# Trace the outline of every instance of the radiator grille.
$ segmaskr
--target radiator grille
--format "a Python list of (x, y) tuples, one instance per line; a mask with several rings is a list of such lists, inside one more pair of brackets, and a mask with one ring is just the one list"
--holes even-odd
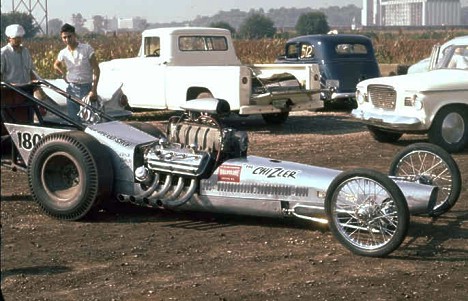
[(391, 86), (377, 85), (368, 85), (368, 92), (370, 99), (372, 103), (375, 107), (380, 108), (387, 110), (394, 110), (396, 102), (396, 91)]

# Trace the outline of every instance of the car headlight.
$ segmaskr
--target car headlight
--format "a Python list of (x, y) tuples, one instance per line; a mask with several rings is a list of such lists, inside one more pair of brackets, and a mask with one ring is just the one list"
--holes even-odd
[(356, 100), (358, 104), (363, 104), (363, 103), (368, 101), (367, 94), (362, 92), (359, 90), (357, 90), (356, 93)]

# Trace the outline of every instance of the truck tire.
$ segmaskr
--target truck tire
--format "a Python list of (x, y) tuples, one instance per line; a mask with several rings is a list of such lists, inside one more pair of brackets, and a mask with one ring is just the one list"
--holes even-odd
[(410, 216), (405, 197), (395, 182), (388, 177), (376, 171), (365, 169), (357, 169), (343, 172), (334, 179), (328, 188), (325, 201), (325, 210), (329, 223), (330, 230), (343, 245), (355, 254), (373, 257), (382, 257), (389, 254), (399, 247), (405, 238), (408, 231)]
[(280, 112), (282, 113), (278, 113), (262, 114), (262, 116), (263, 118), (266, 123), (272, 125), (279, 125), (285, 123), (289, 115), (289, 112)]
[(429, 215), (434, 217), (442, 215), (453, 207), (461, 194), (462, 182), (460, 171), (455, 161), (448, 152), (436, 145), (428, 143), (415, 143), (405, 148), (395, 155), (390, 166), (389, 173), (390, 176), (400, 177), (407, 181), (417, 182), (438, 187), (439, 191), (435, 206)]
[(50, 134), (40, 140), (31, 153), (28, 165), (28, 178), (32, 197), (39, 205), (45, 213), (55, 218), (65, 220), (76, 220), (81, 219), (98, 207), (99, 201), (107, 198), (112, 194), (113, 180), (113, 167), (106, 148), (91, 136), (83, 132), (72, 131)]
[(381, 142), (391, 143), (396, 141), (401, 138), (402, 134), (402, 133), (391, 132), (383, 130), (374, 126), (367, 126), (368, 129), (371, 135), (376, 141)]
[(452, 153), (460, 152), (468, 146), (468, 107), (461, 105), (454, 105), (441, 108), (435, 117), (428, 134), (430, 142), (440, 146), (449, 152)]

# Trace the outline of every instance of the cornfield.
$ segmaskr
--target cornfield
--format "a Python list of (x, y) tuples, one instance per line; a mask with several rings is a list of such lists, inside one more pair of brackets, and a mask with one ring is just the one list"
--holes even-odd
[[(410, 65), (425, 57), (429, 56), (432, 46), (437, 43), (442, 43), (454, 37), (454, 32), (446, 32), (438, 35), (430, 34), (426, 34), (427, 37), (413, 38), (414, 34), (406, 34), (401, 32), (393, 33), (383, 32), (385, 33), (371, 34), (369, 35), (372, 39), (377, 59), (380, 64), (401, 64)], [(106, 61), (116, 58), (125, 58), (137, 56), (140, 44), (140, 33), (124, 33), (111, 36), (91, 35), (80, 38), (83, 42), (89, 43), (95, 49), (97, 58), (99, 62)], [(284, 52), (285, 39), (262, 39), (258, 40), (235, 40), (234, 44), (238, 56), (243, 64), (264, 63), (273, 63), (277, 56)], [(54, 38), (38, 38), (24, 42), (31, 52), (37, 70), (40, 75), (45, 78), (56, 78), (58, 75), (54, 73), (53, 65), (58, 53), (64, 46), (59, 37)]]

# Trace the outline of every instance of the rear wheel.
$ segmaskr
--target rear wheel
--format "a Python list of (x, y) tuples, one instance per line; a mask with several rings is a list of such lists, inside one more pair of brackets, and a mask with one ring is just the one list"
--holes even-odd
[(343, 172), (334, 179), (327, 190), (325, 209), (329, 222), (330, 229), (336, 238), (347, 248), (356, 254), (365, 256), (380, 257), (388, 255), (400, 246), (406, 236), (409, 224), (409, 210), (404, 195), (396, 184), (386, 176), (375, 171), (364, 169), (358, 169), (350, 171)]
[(438, 216), (446, 212), (454, 206), (458, 199), (461, 191), (461, 177), (459, 169), (456, 163), (447, 151), (436, 145), (425, 143), (416, 143), (405, 148), (395, 156), (390, 166), (389, 175), (403, 178), (404, 180), (437, 186), (439, 190), (435, 207), (430, 213), (431, 216)]
[(262, 115), (262, 116), (264, 120), (267, 124), (276, 125), (283, 124), (287, 119), (289, 115), (289, 112), (283, 112), (279, 113), (263, 114)]
[(113, 182), (113, 167), (106, 148), (95, 139), (83, 132), (63, 132), (49, 135), (40, 140), (31, 153), (28, 168), (29, 185), (33, 199), (38, 203), (45, 213), (58, 219), (71, 220), (77, 220), (84, 217), (98, 206), (100, 200), (106, 199), (111, 195)]
[(374, 126), (367, 126), (369, 131), (371, 135), (376, 141), (383, 142), (389, 142), (387, 143), (395, 142), (402, 137), (402, 133), (398, 133), (386, 131), (381, 129)]

